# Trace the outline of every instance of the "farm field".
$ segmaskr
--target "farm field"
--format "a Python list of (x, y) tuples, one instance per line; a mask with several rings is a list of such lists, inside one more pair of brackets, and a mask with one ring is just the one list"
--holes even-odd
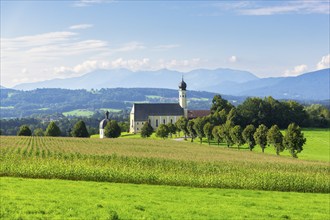
[(104, 182), (134, 183), (160, 185), (185, 186), (210, 188), (223, 188), (280, 191), (313, 192), (329, 193), (329, 163), (320, 161), (310, 161), (244, 151), (219, 147), (212, 147), (170, 140), (136, 139), (125, 138), (113, 139), (92, 139), (37, 137), (9, 137), (1, 136), (0, 175), (17, 177), (78, 180), (84, 180)]
[(84, 117), (88, 117), (92, 116), (95, 112), (84, 109), (75, 109), (77, 110), (73, 110), (68, 112), (65, 112), (61, 113), (65, 116), (69, 116)]
[(327, 194), (263, 191), (245, 190), (179, 187), (126, 184), (60, 180), (26, 179), (18, 178), (0, 177), (1, 204), (0, 219), (327, 219), (329, 215), (329, 195)]

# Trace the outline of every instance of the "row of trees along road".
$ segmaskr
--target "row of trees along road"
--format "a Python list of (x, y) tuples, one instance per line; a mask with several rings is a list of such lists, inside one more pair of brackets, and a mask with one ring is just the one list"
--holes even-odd
[[(236, 108), (218, 94), (213, 100), (213, 104), (211, 108), (211, 114), (205, 117), (201, 117), (188, 121), (186, 118), (182, 117), (176, 122), (175, 126), (172, 124), (161, 124), (156, 131), (156, 136), (165, 138), (179, 131), (183, 132), (185, 138), (189, 136), (192, 142), (197, 137), (202, 144), (203, 138), (207, 138), (209, 145), (211, 140), (215, 140), (218, 144), (225, 143), (229, 147), (236, 145), (238, 149), (246, 143), (251, 151), (256, 145), (260, 146), (263, 153), (268, 144), (274, 146), (277, 156), (285, 149), (289, 150), (293, 157), (297, 157), (297, 153), (301, 152), (306, 141), (300, 128), (296, 123), (304, 121), (303, 115), (305, 114), (302, 107), (297, 103), (292, 101), (286, 102), (280, 102), (270, 97), (263, 100), (258, 98), (249, 98), (241, 105)], [(141, 137), (149, 137), (152, 132), (152, 127), (146, 122), (142, 128)], [(281, 125), (281, 128), (287, 127), (284, 137), (277, 123)], [(281, 113), (285, 114), (282, 117)]]

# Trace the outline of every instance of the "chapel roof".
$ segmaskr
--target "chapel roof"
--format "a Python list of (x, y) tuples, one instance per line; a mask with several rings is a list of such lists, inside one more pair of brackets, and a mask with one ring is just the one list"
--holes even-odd
[(188, 119), (193, 119), (199, 117), (203, 117), (208, 115), (212, 112), (209, 110), (188, 110)]
[(134, 106), (134, 120), (137, 121), (146, 121), (148, 120), (148, 116), (182, 116), (184, 115), (184, 111), (182, 107), (177, 103), (135, 103)]

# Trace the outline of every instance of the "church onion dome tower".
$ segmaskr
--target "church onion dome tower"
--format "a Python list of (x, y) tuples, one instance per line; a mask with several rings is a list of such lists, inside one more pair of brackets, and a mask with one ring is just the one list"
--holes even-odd
[(186, 92), (187, 85), (184, 81), (182, 76), (182, 80), (179, 84), (179, 103), (182, 108), (183, 108), (184, 112), (184, 117), (188, 117), (187, 101)]
[(184, 81), (182, 77), (182, 80), (179, 84), (179, 89), (184, 90), (186, 90), (187, 85)]
[(109, 114), (108, 110), (105, 114), (106, 118), (101, 121), (99, 126), (100, 134), (100, 138), (104, 138), (104, 129), (107, 124), (109, 121)]

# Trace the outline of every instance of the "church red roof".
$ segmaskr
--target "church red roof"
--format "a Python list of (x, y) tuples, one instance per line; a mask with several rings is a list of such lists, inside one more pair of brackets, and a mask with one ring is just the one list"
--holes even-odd
[(209, 110), (188, 110), (188, 119), (193, 119), (199, 117), (203, 117), (208, 115), (212, 112)]

